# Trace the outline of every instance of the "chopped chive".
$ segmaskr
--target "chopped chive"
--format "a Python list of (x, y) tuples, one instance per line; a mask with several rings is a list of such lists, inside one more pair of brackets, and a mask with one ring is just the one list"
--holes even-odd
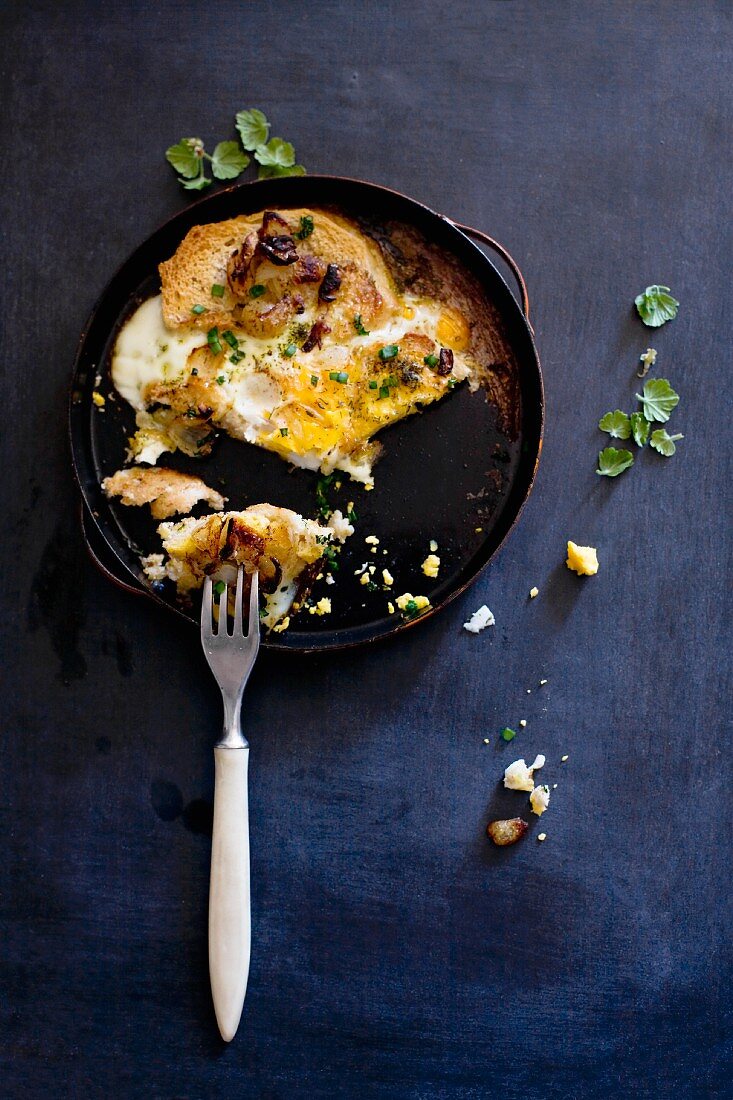
[(295, 355), (297, 350), (297, 346), (295, 343), (291, 343), (284, 349), (283, 353), (286, 357), (290, 358)]
[(315, 387), (317, 385), (318, 381), (318, 377), (314, 375), (311, 375), (310, 379), (311, 385)]
[(227, 587), (223, 581), (217, 581), (213, 586), (213, 590), (216, 595), (221, 596)]
[(515, 738), (517, 732), (509, 728), (504, 728), (501, 732), (501, 736), (505, 742), (509, 742)]
[(282, 427), (281, 426), (280, 431), (281, 436), (288, 436), (288, 428), (286, 427)]
[(216, 382), (220, 385), (224, 384), (226, 380), (224, 375), (221, 375), (216, 378)]
[(378, 383), (374, 380), (373, 380), (369, 382), (369, 388), (375, 391), (378, 387)]
[(392, 344), (394, 345), (387, 345), (381, 348), (378, 353), (379, 357), (382, 361), (388, 361), (396, 357), (399, 349), (398, 345)]
[(233, 363), (233, 364), (237, 364), (243, 360), (245, 356), (241, 351), (236, 351), (229, 357), (229, 361)]
[(196, 304), (191, 308), (191, 312), (196, 315), (199, 315), (205, 312), (206, 307), (200, 304)]
[(357, 519), (357, 515), (356, 511), (352, 508), (347, 514), (347, 519), (351, 524), (355, 523)]
[(369, 335), (369, 330), (366, 330), (363, 324), (361, 315), (359, 314), (354, 316), (353, 323), (357, 334), (362, 336)]
[(390, 396), (390, 392), (388, 386), (380, 386), (379, 391), (379, 399), (387, 398)]
[(239, 346), (239, 342), (237, 338), (231, 330), (227, 330), (222, 333), (222, 337), (229, 345), (232, 349), (237, 350)]
[(218, 327), (214, 327), (207, 332), (207, 340), (210, 348), (213, 354), (218, 355), (222, 353), (222, 348), (219, 337)]
[(266, 291), (266, 287), (262, 284), (255, 284), (250, 288), (249, 293), (252, 298), (257, 298), (263, 295)]
[(345, 372), (329, 372), (329, 379), (343, 384), (348, 381), (348, 374)]
[(386, 379), (385, 384), (391, 387), (395, 387), (399, 384), (397, 379), (393, 374)]
[(220, 284), (213, 284), (211, 287), (211, 297), (223, 298), (225, 291), (225, 287)]
[(197, 367), (193, 367), (190, 372), (192, 376), (197, 376), (199, 372)]
[(424, 363), (432, 368), (438, 364), (439, 360), (437, 356), (433, 354), (431, 354), (424, 357)]

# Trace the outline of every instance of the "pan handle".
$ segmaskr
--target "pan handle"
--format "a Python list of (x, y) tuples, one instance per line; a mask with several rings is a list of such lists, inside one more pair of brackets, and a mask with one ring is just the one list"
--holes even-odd
[(146, 595), (146, 591), (142, 586), (138, 586), (121, 579), (101, 558), (101, 552), (95, 546), (95, 540), (99, 546), (99, 536), (93, 524), (89, 523), (85, 505), (80, 503), (80, 520), (82, 532), (87, 551), (93, 563), (104, 577), (109, 581), (130, 594), (137, 596)]
[[(505, 247), (487, 234), (482, 231), (448, 219), (458, 229), (475, 240), (482, 242), (498, 253), (513, 273), (520, 291), (522, 310), (528, 322), (530, 309), (529, 298), (526, 284), (521, 271), (517, 263)], [(530, 328), (534, 331), (530, 323)]]

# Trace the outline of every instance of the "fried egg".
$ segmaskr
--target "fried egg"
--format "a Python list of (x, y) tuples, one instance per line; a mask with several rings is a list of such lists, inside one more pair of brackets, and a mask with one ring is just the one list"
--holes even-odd
[(161, 265), (162, 293), (143, 302), (121, 329), (112, 355), (112, 378), (117, 391), (136, 411), (139, 429), (130, 442), (130, 458), (153, 464), (161, 453), (179, 448), (189, 455), (206, 454), (216, 429), (274, 452), (293, 465), (327, 474), (338, 468), (369, 487), (380, 447), (374, 438), (381, 429), (438, 400), (476, 370), (470, 321), (456, 305), (399, 288), (375, 242), (350, 220), (316, 209), (265, 213), (192, 229), (170, 261)]

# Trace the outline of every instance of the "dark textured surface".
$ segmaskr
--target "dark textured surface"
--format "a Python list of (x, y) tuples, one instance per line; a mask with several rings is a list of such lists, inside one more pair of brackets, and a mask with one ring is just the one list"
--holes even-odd
[[(2, 778), (2, 1093), (7, 1096), (534, 1098), (729, 1095), (730, 913), (730, 594), (728, 538), (730, 507), (730, 4), (454, 3), (244, 4), (8, 5), (3, 14), (2, 324), (4, 519), (0, 573), (4, 610)], [(310, 169), (359, 175), (392, 185), (504, 240), (528, 277), (547, 387), (548, 423), (540, 478), (518, 530), (470, 595), (396, 645), (326, 660), (261, 660), (246, 700), (251, 747), (254, 948), (249, 993), (240, 1034), (228, 1049), (219, 1043), (208, 998), (205, 934), (213, 744), (220, 704), (194, 638), (182, 625), (108, 587), (83, 557), (64, 438), (64, 392), (77, 334), (101, 286), (126, 254), (184, 199), (161, 154), (181, 133), (226, 138), (235, 107), (261, 104)], [(615, 484), (593, 476), (599, 414), (630, 403), (637, 357), (649, 343), (683, 398), (674, 423), (687, 436), (670, 462), (648, 453)], [(524, 804), (496, 783), (510, 758), (546, 752), (545, 780), (559, 784), (542, 825), (549, 836), (499, 853), (482, 838), (488, 815)], [(669, 282), (683, 305), (678, 319), (654, 335), (632, 316), (632, 295), (651, 281)], [(562, 567), (566, 537), (599, 546), (601, 573), (583, 582)], [(485, 599), (497, 615), (497, 628), (474, 639), (459, 624)], [(525, 716), (529, 724), (511, 747), (497, 748), (496, 730)]]

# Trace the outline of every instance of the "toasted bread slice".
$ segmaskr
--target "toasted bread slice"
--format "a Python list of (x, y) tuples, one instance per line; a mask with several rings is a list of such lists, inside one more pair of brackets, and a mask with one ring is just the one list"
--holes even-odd
[(165, 468), (139, 468), (121, 469), (102, 482), (102, 488), (108, 497), (120, 497), (124, 506), (143, 506), (149, 503), (152, 516), (157, 519), (165, 519), (176, 514), (187, 514), (202, 500), (216, 510), (222, 510), (227, 499), (216, 491), (211, 489), (198, 477)]

